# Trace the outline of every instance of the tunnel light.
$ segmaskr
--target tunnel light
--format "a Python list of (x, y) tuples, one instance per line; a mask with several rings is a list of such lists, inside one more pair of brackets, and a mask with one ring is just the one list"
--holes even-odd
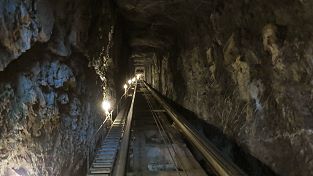
[(108, 114), (111, 107), (111, 105), (109, 101), (105, 100), (103, 101), (101, 107), (102, 105), (102, 108), (105, 112), (106, 113)]
[(131, 84), (132, 82), (131, 78), (129, 81), (128, 79), (128, 84)]
[(137, 80), (139, 80), (141, 76), (141, 74), (137, 74), (136, 76)]

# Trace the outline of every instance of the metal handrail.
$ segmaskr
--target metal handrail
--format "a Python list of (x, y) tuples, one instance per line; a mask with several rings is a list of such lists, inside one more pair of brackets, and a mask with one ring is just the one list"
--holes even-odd
[(124, 96), (125, 96), (126, 99), (127, 97), (128, 90), (132, 87), (130, 86), (128, 86), (126, 90), (119, 100), (117, 104), (116, 102), (116, 116), (119, 112), (119, 106)]
[(119, 105), (121, 102), (124, 96), (126, 97), (127, 94), (125, 93), (127, 93), (129, 88), (127, 90), (121, 97), (116, 105), (116, 116), (119, 112)]

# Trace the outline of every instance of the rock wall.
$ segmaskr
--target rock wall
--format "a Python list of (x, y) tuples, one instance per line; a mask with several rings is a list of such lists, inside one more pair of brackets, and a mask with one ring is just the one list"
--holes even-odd
[[(313, 14), (311, 10), (313, 3), (309, 1), (265, 1), (261, 0), (253, 1), (233, 1), (225, 0), (213, 2), (197, 1), (196, 5), (189, 3), (184, 6), (188, 6), (189, 12), (176, 18), (177, 27), (175, 41), (169, 50), (156, 51), (153, 58), (154, 62), (152, 70), (153, 79), (151, 83), (165, 95), (194, 113), (206, 122), (217, 127), (248, 152), (267, 165), (280, 175), (313, 175), (313, 168), (312, 97), (313, 87), (312, 72), (313, 74), (312, 45)], [(182, 9), (178, 5), (176, 9)]]
[[(16, 69), (16, 64), (13, 69), (0, 84), (1, 90), (1, 121), (1, 175), (14, 175), (15, 172), (22, 175), (59, 175), (67, 173), (77, 174), (82, 167), (85, 161), (87, 145), (87, 141), (93, 134), (103, 118), (103, 114), (99, 109), (99, 97), (102, 97), (101, 86), (96, 84), (97, 80), (97, 76), (95, 72), (88, 68), (82, 65), (76, 66), (60, 61), (53, 57), (48, 59), (43, 57), (44, 61), (38, 61), (33, 63), (17, 73), (13, 73)], [(78, 56), (72, 59), (83, 59)]]
[(114, 34), (114, 30), (122, 28), (111, 1), (90, 0), (35, 0), (31, 1), (3, 0), (0, 4), (0, 114), (0, 175), (84, 175), (86, 168), (86, 153), (88, 145), (94, 148), (97, 139), (89, 141), (97, 129), (105, 118), (100, 106), (103, 98), (114, 101), (116, 97), (115, 74), (120, 74), (118, 67), (124, 63), (123, 59), (126, 55), (117, 54), (125, 50), (122, 43), (123, 35)]

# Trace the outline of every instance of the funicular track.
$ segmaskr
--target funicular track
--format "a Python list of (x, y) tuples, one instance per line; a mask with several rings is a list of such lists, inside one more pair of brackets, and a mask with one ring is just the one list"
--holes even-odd
[(140, 84), (138, 90), (134, 109), (132, 131), (132, 138), (128, 160), (128, 167), (126, 175), (134, 175), (138, 176), (143, 175), (181, 175), (179, 176), (197, 175), (201, 176), (206, 174), (205, 172), (194, 158), (186, 146), (177, 130), (167, 118), (166, 111), (162, 108), (143, 84)]
[[(212, 170), (213, 175), (233, 176), (242, 176), (247, 175), (227, 158), (222, 155), (212, 144), (201, 136), (181, 115), (168, 105), (163, 98), (145, 82), (141, 81), (133, 87), (134, 91), (131, 103), (120, 117), (118, 116), (114, 122), (112, 127), (116, 128), (114, 132), (118, 133), (113, 135), (109, 132), (101, 147), (97, 152), (96, 157), (91, 167), (89, 175), (105, 176), (112, 175), (122, 176), (126, 175), (133, 176), (155, 175), (166, 176), (176, 175), (183, 176), (197, 176), (208, 175), (191, 153), (184, 141), (186, 140), (201, 154)], [(108, 143), (107, 139), (113, 139)], [(108, 168), (104, 167), (111, 166)]]

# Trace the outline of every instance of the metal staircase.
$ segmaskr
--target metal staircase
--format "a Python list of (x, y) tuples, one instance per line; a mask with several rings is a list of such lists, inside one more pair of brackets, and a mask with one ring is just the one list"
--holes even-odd
[(87, 176), (109, 176), (112, 174), (114, 166), (115, 161), (120, 144), (120, 140), (123, 134), (123, 129), (125, 122), (125, 116), (126, 110), (123, 111), (125, 112), (122, 112), (117, 116), (112, 125), (110, 129), (100, 147), (100, 148), (97, 149), (93, 163), (92, 163), (88, 173)]

